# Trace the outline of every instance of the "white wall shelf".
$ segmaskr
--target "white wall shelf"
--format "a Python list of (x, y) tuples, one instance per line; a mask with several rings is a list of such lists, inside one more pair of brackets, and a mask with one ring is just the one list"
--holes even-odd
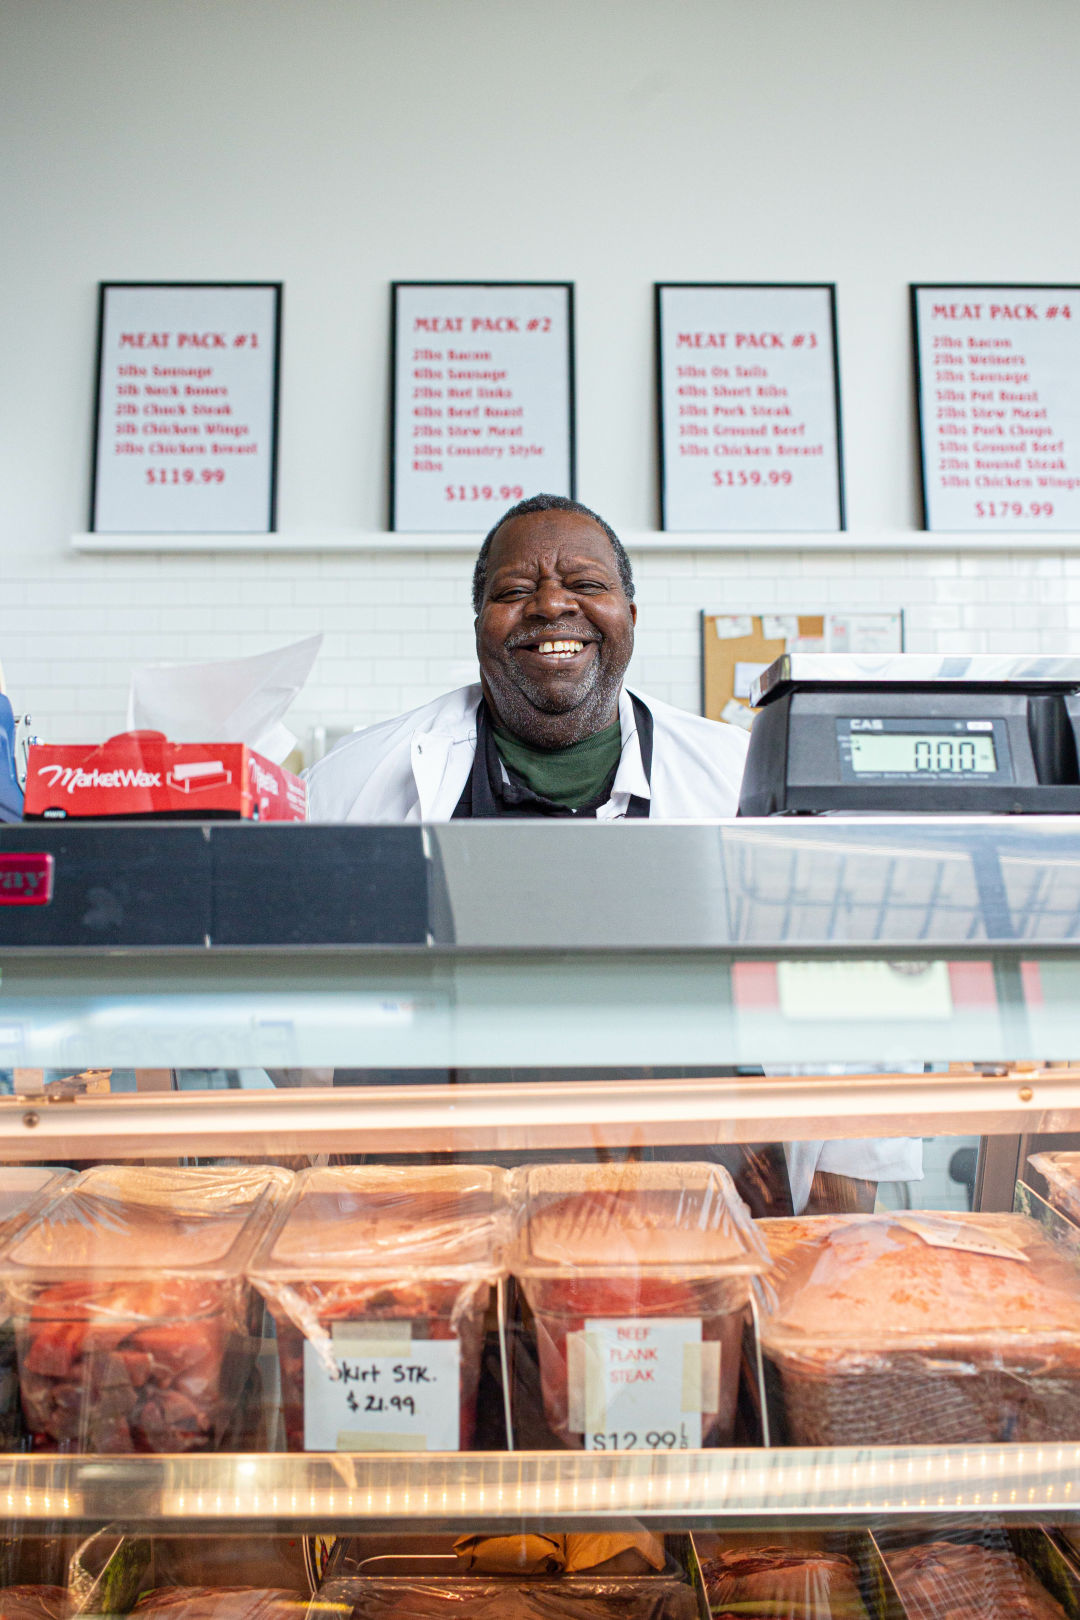
[[(621, 537), (630, 552), (861, 552), (1080, 552), (1080, 532), (1011, 532), (947, 533), (907, 530), (812, 533), (675, 533), (653, 530), (622, 533)], [(363, 552), (475, 554), (483, 536), (479, 533), (404, 534), (387, 531), (295, 531), (253, 534), (128, 534), (76, 533), (71, 536), (71, 549), (83, 553), (208, 553), (354, 553)]]

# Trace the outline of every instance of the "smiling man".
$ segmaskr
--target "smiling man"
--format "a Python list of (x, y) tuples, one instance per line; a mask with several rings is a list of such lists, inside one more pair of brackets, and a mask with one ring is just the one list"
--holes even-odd
[(474, 570), (473, 595), (480, 680), (409, 713), (353, 734), (314, 767), (309, 776), (310, 818), (321, 821), (430, 821), (507, 816), (648, 817), (671, 820), (734, 815), (747, 744), (746, 733), (631, 692), (624, 685), (637, 615), (630, 561), (612, 528), (587, 507), (562, 497), (540, 494), (508, 510), (484, 540)]

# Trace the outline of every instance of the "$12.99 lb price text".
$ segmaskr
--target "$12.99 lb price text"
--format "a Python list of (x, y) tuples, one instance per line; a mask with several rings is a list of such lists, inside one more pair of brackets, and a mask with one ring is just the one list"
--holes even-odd
[(679, 1431), (672, 1429), (647, 1431), (642, 1433), (632, 1430), (598, 1432), (590, 1435), (591, 1449), (599, 1451), (612, 1450), (633, 1450), (637, 1449), (660, 1450), (689, 1449), (689, 1438), (684, 1424)]

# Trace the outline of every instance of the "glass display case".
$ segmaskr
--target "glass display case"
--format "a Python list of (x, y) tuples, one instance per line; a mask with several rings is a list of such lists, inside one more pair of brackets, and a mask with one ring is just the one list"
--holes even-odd
[(459, 824), (386, 828), (50, 824), (1, 830), (0, 951), (0, 1499), (6, 1504), (0, 1613), (432, 1615), (516, 1610), (543, 1615), (945, 1615), (958, 1591), (979, 1615), (1080, 1614), (1080, 1192), (1080, 1061), (1080, 832), (1069, 818), (820, 818), (671, 825)]

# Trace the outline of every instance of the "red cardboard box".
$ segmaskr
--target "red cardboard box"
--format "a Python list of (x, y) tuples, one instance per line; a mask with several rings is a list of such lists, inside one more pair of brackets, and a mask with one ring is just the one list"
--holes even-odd
[(171, 743), (158, 731), (122, 732), (101, 745), (33, 745), (29, 752), (24, 819), (151, 817), (301, 821), (306, 820), (306, 788), (301, 779), (239, 743), (207, 744)]

